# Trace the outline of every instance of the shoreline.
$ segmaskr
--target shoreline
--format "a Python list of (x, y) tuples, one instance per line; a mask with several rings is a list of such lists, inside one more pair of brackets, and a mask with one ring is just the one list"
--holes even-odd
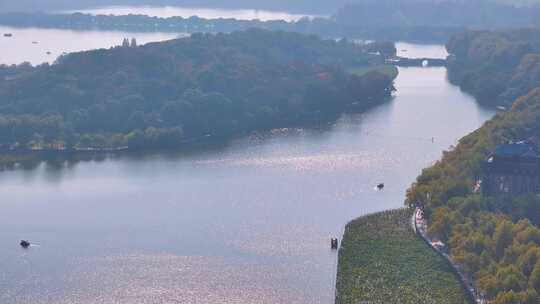
[[(325, 129), (332, 125), (344, 115), (349, 114), (363, 114), (368, 110), (388, 102), (394, 98), (394, 95), (380, 97), (376, 100), (371, 100), (365, 104), (359, 105), (351, 105), (342, 112), (333, 115), (316, 118), (314, 116), (304, 118), (301, 122), (285, 121), (283, 125), (279, 125), (279, 123), (271, 127), (258, 130), (246, 131), (239, 132), (235, 134), (202, 136), (197, 138), (190, 138), (182, 140), (176, 147), (151, 147), (131, 148), (127, 146), (103, 148), (95, 147), (75, 148), (53, 149), (38, 149), (34, 150), (25, 148), (13, 149), (5, 148), (0, 150), (0, 171), (35, 162), (39, 163), (57, 158), (67, 160), (71, 158), (100, 157), (105, 157), (112, 155), (134, 155), (144, 153), (152, 154), (155, 153), (191, 153), (204, 152), (225, 147), (235, 140), (248, 137), (253, 135), (270, 133), (273, 130), (298, 128)], [(396, 73), (394, 80), (399, 76)]]
[(469, 296), (470, 303), (486, 303), (485, 299), (483, 299), (474, 284), (474, 282), (470, 277), (469, 279), (456, 263), (454, 263), (450, 255), (445, 252), (445, 248), (439, 248), (435, 245), (436, 241), (430, 238), (427, 233), (427, 224), (423, 217), (420, 209), (416, 208), (411, 218), (411, 224), (412, 228), (417, 235), (436, 252), (448, 262), (460, 279), (462, 286)]

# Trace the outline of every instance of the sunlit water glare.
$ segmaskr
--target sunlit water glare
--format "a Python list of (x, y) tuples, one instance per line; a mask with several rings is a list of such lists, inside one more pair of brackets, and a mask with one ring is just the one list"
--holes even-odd
[[(424, 167), (432, 163), (460, 137), (476, 128), (494, 113), (478, 106), (472, 98), (447, 82), (445, 68), (403, 68), (396, 82), (398, 92), (393, 100), (361, 114), (344, 115), (338, 122), (318, 128), (284, 129), (239, 139), (222, 148), (198, 153), (119, 156), (58, 166), (41, 164), (37, 169), (8, 171), (0, 173), (0, 303), (219, 303), (228, 304), (261, 303), (333, 304), (337, 255), (330, 250), (330, 237), (339, 237), (347, 221), (361, 215), (402, 206), (406, 189)], [(23, 251), (18, 245), (19, 239), (27, 239), (40, 245)], [(426, 47), (408, 45), (408, 53), (421, 52)], [(374, 191), (374, 185), (385, 182), (385, 191)]]

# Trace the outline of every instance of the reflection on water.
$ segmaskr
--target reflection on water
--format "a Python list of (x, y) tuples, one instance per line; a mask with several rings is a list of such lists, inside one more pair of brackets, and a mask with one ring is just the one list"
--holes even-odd
[[(346, 115), (330, 127), (320, 129), (285, 129), (237, 140), (220, 149), (200, 153), (112, 157), (53, 166), (41, 165), (31, 170), (13, 170), (0, 173), (0, 303), (278, 303), (333, 303), (336, 254), (329, 249), (329, 238), (341, 235), (344, 223), (360, 215), (402, 206), (405, 191), (421, 169), (440, 157), (441, 151), (454, 144), (458, 138), (477, 127), (494, 113), (478, 107), (472, 99), (447, 82), (445, 68), (402, 68), (396, 83), (398, 93), (392, 101), (362, 114)], [(25, 252), (18, 247), (19, 239), (28, 239), (40, 245)], [(385, 191), (374, 191), (372, 186), (385, 181)]]
[[(25, 29), (0, 26), (0, 64), (19, 64), (25, 62), (29, 62), (34, 65), (40, 64), (46, 62), (51, 63), (64, 53), (68, 53), (93, 49), (106, 48), (121, 45), (123, 38), (136, 38), (139, 44), (144, 44), (150, 42), (167, 40), (185, 36), (187, 34), (175, 33), (132, 33), (116, 31), (81, 31), (50, 29), (24, 28)], [(2, 37), (3, 33), (12, 33), (14, 37)]]
[(160, 17), (165, 18), (177, 16), (187, 18), (194, 16), (210, 19), (225, 18), (233, 18), (241, 20), (249, 20), (258, 19), (263, 21), (274, 20), (296, 21), (304, 17), (313, 17), (308, 15), (293, 14), (285, 12), (247, 9), (222, 9), (200, 8), (179, 7), (171, 6), (108, 6), (96, 8), (63, 12), (68, 13), (80, 12), (95, 15), (127, 15), (131, 14), (146, 15), (153, 17)]
[[(399, 42), (396, 44), (397, 52), (398, 56), (412, 58), (425, 58), (440, 59), (444, 59), (449, 55), (445, 48), (440, 45), (434, 44), (426, 44), (419, 46), (420, 45), (404, 42)], [(421, 50), (418, 50), (420, 46)]]

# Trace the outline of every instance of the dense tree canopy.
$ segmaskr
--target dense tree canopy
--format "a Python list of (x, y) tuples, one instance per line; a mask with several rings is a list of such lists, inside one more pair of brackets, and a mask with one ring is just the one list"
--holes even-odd
[(487, 31), (464, 32), (454, 36), (447, 44), (447, 49), (452, 55), (448, 65), (450, 78), (454, 82), (477, 97), (480, 101), (495, 104), (509, 104), (518, 97), (526, 94), (532, 89), (540, 85), (540, 29), (523, 29), (518, 30), (497, 32)]
[(353, 1), (341, 8), (334, 18), (340, 23), (352, 26), (405, 28), (422, 27), (457, 27), (475, 29), (485, 29), (532, 26), (540, 24), (539, 15), (540, 11), (535, 8), (521, 8), (508, 4), (487, 0), (464, 1), (446, 0), (435, 1), (431, 0), (364, 0), (362, 1)]
[(210, 137), (226, 137), (243, 132), (336, 117), (340, 113), (353, 107), (362, 108), (382, 100), (391, 94), (393, 78), (375, 72), (357, 76), (344, 72), (344, 67), (379, 65), (385, 58), (372, 52), (373, 47), (341, 41), (327, 40), (293, 33), (251, 30), (229, 34), (195, 34), (190, 37), (142, 46), (128, 46), (70, 54), (62, 57), (54, 65), (43, 65), (33, 68), (26, 65), (0, 68), (0, 124), (0, 144), (6, 147), (43, 147), (114, 148), (126, 146), (131, 148), (154, 147), (171, 147)]

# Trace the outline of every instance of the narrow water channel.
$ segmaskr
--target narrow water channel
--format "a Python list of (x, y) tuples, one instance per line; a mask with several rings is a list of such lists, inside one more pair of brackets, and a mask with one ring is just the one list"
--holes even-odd
[[(447, 82), (445, 68), (402, 68), (396, 82), (397, 93), (394, 99), (361, 115), (345, 115), (336, 124), (315, 129), (285, 129), (237, 140), (224, 148), (190, 155), (174, 154), (111, 157), (99, 161), (67, 162), (60, 166), (43, 164), (36, 169), (0, 172), (0, 303), (225, 303), (268, 303), (333, 304), (336, 253), (329, 249), (329, 238), (340, 235), (345, 224), (352, 219), (365, 214), (403, 206), (405, 191), (422, 169), (433, 162), (459, 138), (478, 127), (493, 115), (492, 111), (480, 108), (472, 98)], [(444, 57), (444, 47), (400, 44), (398, 48), (411, 57), (437, 54)], [(25, 251), (19, 248), (18, 241), (23, 238), (38, 244)], [(387, 185), (385, 191), (375, 191), (374, 186), (381, 181)]]

